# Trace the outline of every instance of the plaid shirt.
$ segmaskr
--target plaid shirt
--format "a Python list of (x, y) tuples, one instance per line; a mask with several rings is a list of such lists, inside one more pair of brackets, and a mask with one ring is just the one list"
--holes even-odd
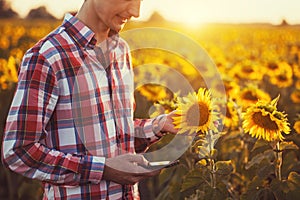
[(109, 53), (106, 57), (96, 45), (96, 40), (92, 31), (75, 17), (67, 14), (62, 25), (36, 44), (33, 48), (29, 49), (24, 56), (19, 73), (19, 82), (7, 120), (3, 146), (3, 163), (12, 170), (31, 178), (41, 180), (44, 184), (44, 199), (133, 199), (133, 186), (123, 186), (113, 182), (102, 180), (105, 159), (129, 152), (134, 154), (134, 133), (144, 134), (149, 140), (154, 141), (155, 137), (152, 131), (152, 120), (133, 119), (133, 77), (129, 49), (126, 43), (116, 34), (108, 38)]

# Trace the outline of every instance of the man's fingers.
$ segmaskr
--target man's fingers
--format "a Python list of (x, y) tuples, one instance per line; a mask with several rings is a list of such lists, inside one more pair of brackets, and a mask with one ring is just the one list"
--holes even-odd
[(131, 162), (136, 163), (139, 165), (146, 166), (148, 166), (149, 162), (143, 155), (137, 154), (127, 154), (126, 156), (127, 160)]

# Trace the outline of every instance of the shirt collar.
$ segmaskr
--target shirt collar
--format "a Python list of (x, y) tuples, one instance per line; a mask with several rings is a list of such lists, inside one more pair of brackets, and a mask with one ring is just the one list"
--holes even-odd
[[(89, 46), (90, 48), (94, 48), (97, 42), (96, 38), (95, 37), (95, 33), (88, 27), (76, 17), (68, 13), (67, 13), (64, 18), (63, 25), (69, 34), (75, 41), (78, 44), (85, 48)], [(108, 38), (111, 50), (112, 49), (113, 49), (118, 45), (119, 39), (119, 34), (112, 30), (109, 33), (109, 38)]]

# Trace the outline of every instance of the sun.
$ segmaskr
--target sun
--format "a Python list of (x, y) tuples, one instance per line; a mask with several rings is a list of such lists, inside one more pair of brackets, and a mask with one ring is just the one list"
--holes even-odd
[(211, 94), (209, 90), (202, 88), (200, 88), (197, 93), (190, 93), (185, 97), (177, 99), (179, 103), (175, 113), (177, 114), (174, 118), (173, 116), (175, 128), (179, 128), (179, 134), (184, 133), (192, 134), (195, 133), (202, 134), (200, 133), (205, 133), (209, 130), (213, 130), (213, 131), (217, 132), (217, 125), (218, 115), (216, 111), (216, 107), (213, 103), (211, 98)]

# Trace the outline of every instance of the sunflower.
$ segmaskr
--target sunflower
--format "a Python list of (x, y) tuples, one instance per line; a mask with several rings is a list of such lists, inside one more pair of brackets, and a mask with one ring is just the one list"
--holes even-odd
[(229, 81), (231, 82), (228, 82), (224, 84), (225, 86), (225, 88), (227, 96), (232, 97), (236, 96), (240, 91), (240, 86), (238, 85), (239, 84), (233, 81)]
[(15, 58), (12, 56), (11, 55), (7, 61), (4, 59), (0, 59), (0, 89), (6, 90), (7, 89), (11, 88), (12, 84), (18, 81), (18, 77), (16, 65)]
[(290, 96), (291, 100), (295, 103), (300, 103), (300, 89), (297, 89), (293, 91)]
[(165, 87), (159, 84), (146, 84), (142, 86), (138, 88), (137, 87), (137, 91), (149, 101), (155, 102), (164, 99), (169, 98), (171, 95), (170, 91)]
[(246, 133), (248, 133), (253, 137), (260, 139), (263, 139), (267, 141), (282, 141), (284, 138), (282, 132), (286, 134), (290, 134), (290, 129), (286, 114), (277, 110), (277, 104), (279, 96), (270, 102), (263, 101), (259, 101), (254, 105), (250, 106), (244, 114), (243, 112), (243, 118), (244, 120), (242, 125)]
[(238, 126), (239, 121), (239, 117), (237, 109), (235, 105), (235, 102), (229, 99), (226, 104), (226, 112), (221, 112), (226, 114), (223, 117), (223, 124), (228, 128), (234, 128)]
[(298, 64), (293, 64), (293, 69), (294, 75), (298, 78), (300, 78), (300, 65)]
[(239, 116), (236, 104), (230, 97), (229, 99), (225, 100), (220, 99), (216, 100), (217, 110), (218, 111), (220, 120), (224, 126), (230, 129), (234, 129), (238, 126), (239, 122)]
[(295, 122), (293, 127), (296, 132), (296, 133), (300, 134), (300, 120), (299, 120)]
[(289, 75), (285, 73), (281, 73), (281, 74), (276, 75), (272, 77), (271, 78), (270, 80), (271, 84), (272, 84), (278, 87), (279, 88), (285, 88), (291, 86), (293, 84), (293, 80), (292, 76), (289, 76)]
[(178, 107), (175, 113), (177, 116), (173, 117), (175, 128), (180, 129), (178, 133), (184, 133), (188, 131), (190, 135), (195, 132), (199, 133), (205, 133), (209, 130), (218, 131), (217, 128), (218, 113), (216, 111), (216, 107), (213, 103), (211, 97), (211, 91), (204, 88), (200, 88), (197, 93), (190, 93), (185, 97), (178, 99)]
[[(262, 73), (262, 67), (260, 67), (260, 65), (252, 60), (246, 59), (236, 64), (233, 68), (231, 73), (237, 73), (239, 78), (241, 79), (252, 80), (262, 80), (264, 73)], [(237, 75), (232, 76), (235, 77), (237, 77)]]
[(280, 68), (277, 62), (271, 61), (267, 63), (266, 66), (267, 73), (270, 77), (271, 76), (278, 74), (280, 72)]
[(158, 116), (159, 115), (163, 114), (167, 114), (175, 110), (176, 110), (177, 106), (177, 100), (179, 92), (173, 94), (173, 98), (170, 100), (168, 99), (158, 100), (158, 102), (154, 103), (154, 104), (151, 111), (150, 117), (153, 118)]
[(300, 79), (298, 80), (297, 80), (295, 84), (295, 88), (300, 90)]
[(238, 104), (242, 106), (243, 109), (245, 109), (249, 106), (256, 103), (260, 100), (266, 101), (270, 101), (271, 99), (271, 98), (268, 93), (267, 93), (260, 89), (255, 85), (249, 84), (249, 85), (241, 90), (241, 92), (237, 98)]
[(270, 77), (270, 80), (271, 84), (275, 85), (280, 88), (285, 88), (291, 86), (293, 83), (293, 71), (292, 66), (285, 62), (280, 62), (279, 65), (280, 72), (279, 73), (275, 75)]
[(214, 92), (222, 91), (218, 93), (220, 93), (220, 95), (224, 95), (223, 89), (224, 90), (225, 88), (225, 92), (227, 96), (232, 98), (236, 96), (237, 96), (240, 91), (240, 87), (236, 81), (234, 81), (234, 79), (226, 75), (222, 75), (222, 82), (218, 82), (220, 83), (213, 88), (215, 88)]

